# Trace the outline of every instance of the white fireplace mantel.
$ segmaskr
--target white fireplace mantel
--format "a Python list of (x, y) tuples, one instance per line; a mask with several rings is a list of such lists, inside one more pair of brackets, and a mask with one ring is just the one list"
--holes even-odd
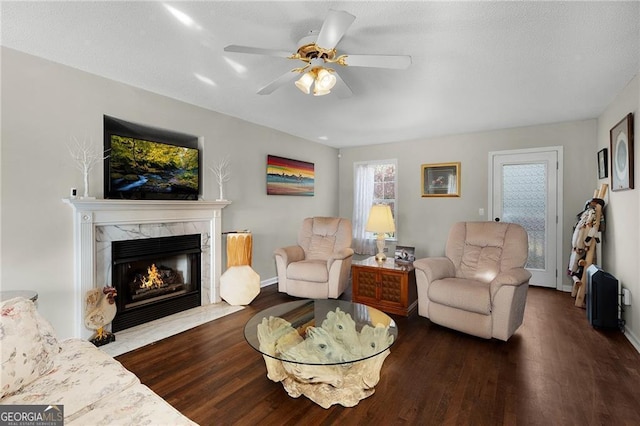
[(210, 239), (209, 257), (206, 263), (208, 271), (203, 269), (203, 304), (220, 302), (219, 289), (219, 279), (221, 272), (221, 210), (232, 202), (228, 201), (218, 201), (146, 200), (84, 199), (62, 199), (74, 209), (74, 337), (89, 337), (89, 332), (84, 326), (84, 303), (85, 295), (90, 289), (104, 286), (105, 282), (97, 282), (96, 241), (98, 227), (160, 224), (170, 226), (174, 224), (205, 223)]

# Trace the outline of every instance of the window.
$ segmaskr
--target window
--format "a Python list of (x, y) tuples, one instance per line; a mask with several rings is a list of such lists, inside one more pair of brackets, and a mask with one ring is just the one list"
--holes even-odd
[[(373, 204), (386, 204), (390, 206), (393, 213), (394, 221), (396, 217), (396, 211), (395, 207), (396, 201), (396, 166), (395, 161), (391, 163), (376, 164), (372, 166), (374, 169), (374, 187)], [(395, 236), (392, 232), (387, 238), (394, 238)]]
[[(355, 163), (353, 223), (354, 241), (354, 250), (360, 254), (375, 254), (375, 235), (365, 231), (365, 227), (371, 206), (377, 203), (389, 204), (393, 213), (394, 221), (397, 216), (397, 180), (396, 176), (397, 166), (397, 160), (383, 160), (379, 161)], [(395, 240), (395, 233), (388, 233), (387, 239)]]

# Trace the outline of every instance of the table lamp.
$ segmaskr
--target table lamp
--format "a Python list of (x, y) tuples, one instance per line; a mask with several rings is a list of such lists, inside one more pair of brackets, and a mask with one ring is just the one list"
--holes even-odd
[(386, 233), (395, 232), (395, 225), (392, 213), (389, 205), (380, 204), (372, 205), (365, 228), (367, 232), (377, 233), (376, 243), (378, 252), (375, 256), (375, 260), (378, 262), (384, 262), (387, 257), (384, 252)]

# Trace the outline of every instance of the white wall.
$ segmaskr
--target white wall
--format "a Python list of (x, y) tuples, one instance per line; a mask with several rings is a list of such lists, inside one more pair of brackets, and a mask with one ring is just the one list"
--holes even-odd
[[(625, 306), (623, 317), (626, 322), (627, 335), (640, 352), (640, 264), (639, 260), (640, 240), (640, 174), (638, 170), (640, 166), (640, 89), (640, 74), (635, 77), (615, 99), (598, 119), (597, 141), (599, 150), (606, 147), (609, 151), (610, 157), (610, 129), (630, 112), (634, 114), (634, 133), (635, 137), (634, 152), (634, 161), (635, 169), (634, 176), (635, 190), (609, 191), (608, 202), (605, 209), (606, 231), (603, 236), (603, 268), (615, 276), (623, 286), (629, 289), (632, 295), (632, 306)], [(609, 178), (599, 181), (610, 184), (611, 168), (609, 166)]]
[[(636, 75), (599, 118), (592, 120), (562, 123), (453, 136), (340, 150), (340, 216), (351, 217), (353, 208), (353, 162), (382, 159), (398, 159), (398, 190), (398, 244), (415, 246), (418, 257), (443, 255), (448, 228), (453, 222), (463, 220), (485, 220), (478, 216), (478, 207), (487, 210), (488, 151), (542, 147), (559, 145), (564, 147), (563, 248), (563, 259), (559, 269), (565, 286), (570, 287), (571, 282), (565, 273), (571, 246), (571, 236), (576, 217), (601, 183), (609, 183), (609, 178), (598, 181), (596, 157), (598, 151), (605, 147), (609, 148), (609, 130), (629, 112), (634, 112), (634, 132), (636, 139), (634, 155), (636, 190), (609, 192), (606, 209), (606, 228), (602, 245), (602, 266), (632, 292), (632, 306), (625, 307), (626, 335), (640, 352), (640, 264), (637, 257), (640, 252), (640, 172), (640, 145), (637, 141), (640, 137), (640, 75)], [(461, 198), (421, 198), (420, 193), (420, 164), (461, 161)]]
[[(273, 249), (295, 242), (299, 223), (307, 216), (338, 214), (336, 191), (338, 186), (337, 150), (289, 135), (64, 66), (3, 47), (1, 52), (2, 121), (0, 159), (1, 204), (0, 285), (3, 290), (32, 289), (39, 293), (39, 310), (51, 321), (62, 338), (72, 335), (73, 247), (72, 209), (61, 201), (74, 186), (82, 193), (82, 175), (75, 167), (67, 149), (72, 137), (90, 140), (97, 150), (103, 149), (103, 114), (129, 121), (195, 135), (203, 139), (204, 199), (213, 200), (219, 195), (214, 176), (207, 168), (228, 154), (231, 159), (231, 179), (226, 186), (226, 197), (233, 203), (222, 211), (223, 230), (251, 229), (254, 239), (253, 266), (263, 281), (276, 278)], [(314, 197), (266, 196), (266, 158), (268, 153), (315, 163), (316, 183)], [(101, 164), (90, 175), (90, 194), (101, 198), (103, 191)]]
[[(563, 285), (570, 286), (571, 282), (565, 273), (570, 255), (572, 227), (576, 220), (576, 214), (582, 211), (586, 200), (592, 197), (596, 182), (593, 177), (595, 172), (596, 120), (580, 121), (450, 136), (431, 139), (341, 150), (340, 169), (340, 215), (351, 218), (353, 207), (353, 163), (357, 161), (398, 158), (398, 244), (416, 247), (416, 257), (439, 256), (444, 254), (444, 247), (449, 229), (454, 222), (463, 221), (488, 220), (487, 216), (479, 217), (479, 207), (488, 213), (488, 152), (494, 151), (555, 146), (564, 146), (564, 152), (563, 223), (563, 259), (558, 272), (563, 277)], [(461, 161), (461, 196), (457, 198), (421, 198), (421, 164)]]
[[(353, 162), (393, 158), (398, 159), (399, 243), (416, 247), (418, 257), (441, 255), (450, 224), (459, 220), (479, 220), (478, 207), (487, 209), (488, 151), (562, 145), (564, 149), (564, 197), (563, 264), (558, 266), (563, 276), (568, 260), (572, 225), (597, 186), (596, 152), (609, 144), (609, 129), (628, 112), (635, 112), (635, 134), (640, 136), (638, 111), (640, 92), (637, 76), (598, 119), (445, 137), (341, 150), (341, 160), (337, 160), (337, 150), (51, 62), (2, 47), (1, 53), (0, 224), (0, 289), (33, 289), (39, 292), (39, 310), (53, 323), (61, 337), (70, 336), (73, 253), (71, 208), (61, 202), (71, 187), (82, 188), (82, 178), (65, 148), (72, 138), (90, 138), (99, 150), (102, 146), (102, 114), (138, 123), (202, 136), (205, 171), (204, 199), (217, 198), (215, 179), (206, 167), (227, 154), (232, 158), (232, 178), (226, 187), (226, 196), (234, 203), (223, 210), (223, 230), (250, 228), (254, 235), (254, 267), (263, 281), (276, 277), (272, 249), (294, 242), (300, 218), (315, 215), (352, 216)], [(632, 291), (633, 306), (624, 313), (630, 336), (640, 337), (640, 267), (638, 263), (640, 191), (636, 190), (611, 193), (606, 211), (607, 227), (604, 244), (604, 266)], [(265, 196), (265, 177), (267, 153), (316, 163), (316, 195), (312, 197)], [(422, 198), (420, 194), (420, 164), (462, 161), (461, 198)], [(92, 172), (90, 194), (102, 197), (102, 166)], [(636, 142), (635, 163), (638, 169), (640, 147)], [(635, 172), (636, 187), (640, 187), (640, 178)]]

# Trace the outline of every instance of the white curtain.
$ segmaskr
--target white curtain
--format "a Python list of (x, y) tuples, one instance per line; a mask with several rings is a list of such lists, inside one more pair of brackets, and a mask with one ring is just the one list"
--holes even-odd
[(375, 239), (371, 238), (367, 238), (367, 233), (365, 227), (371, 207), (373, 203), (374, 189), (374, 167), (367, 164), (358, 164), (355, 171), (354, 194), (354, 206), (352, 223), (353, 225), (353, 246), (355, 253), (359, 254), (372, 255), (376, 254)]

